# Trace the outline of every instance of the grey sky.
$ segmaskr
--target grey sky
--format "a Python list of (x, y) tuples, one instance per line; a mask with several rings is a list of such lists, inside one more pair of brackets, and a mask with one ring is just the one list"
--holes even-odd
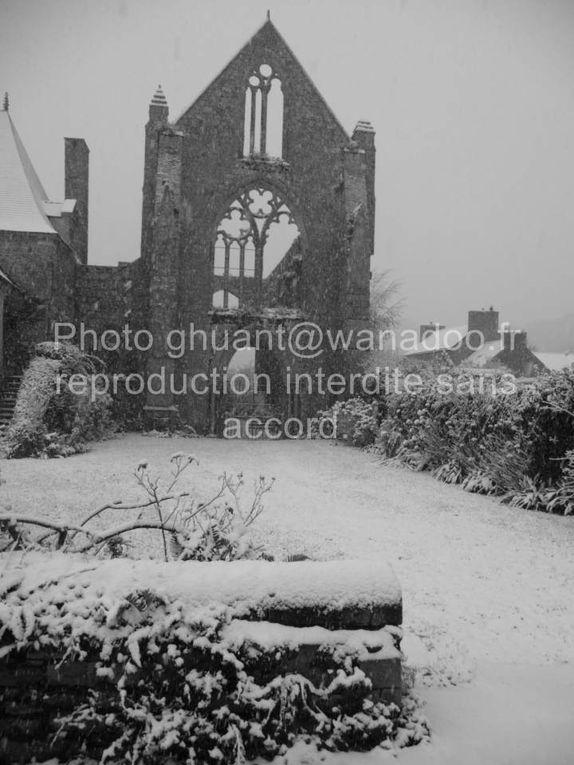
[(349, 132), (359, 118), (371, 120), (377, 132), (377, 226), (374, 269), (391, 269), (407, 302), (406, 315), (413, 320), (463, 324), (467, 309), (494, 305), (515, 322), (574, 311), (574, 0), (248, 0), (0, 0), (0, 90), (10, 92), (11, 114), (48, 193), (55, 199), (63, 197), (63, 136), (83, 136), (91, 148), (91, 263), (113, 263), (138, 257), (143, 169), (143, 133), (148, 103), (158, 83), (164, 87), (172, 118), (177, 118), (264, 21), (267, 7), (274, 22)]

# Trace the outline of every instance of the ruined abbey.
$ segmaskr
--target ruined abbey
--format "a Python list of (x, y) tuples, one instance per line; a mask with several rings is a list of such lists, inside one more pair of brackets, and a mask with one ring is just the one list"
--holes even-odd
[[(236, 347), (226, 347), (224, 337), (239, 330), (264, 340), (253, 344), (255, 370), (267, 373), (273, 384), (250, 399), (250, 405), (262, 413), (302, 417), (329, 403), (312, 391), (292, 390), (285, 383), (285, 373), (325, 371), (326, 375), (342, 366), (337, 353), (296, 354), (291, 346), (272, 342), (277, 332), (286, 336), (295, 327), (315, 326), (332, 330), (365, 327), (369, 313), (370, 260), (374, 246), (375, 133), (369, 122), (359, 121), (351, 136), (345, 131), (269, 18), (233, 59), (182, 115), (172, 122), (164, 93), (158, 88), (150, 104), (145, 136), (141, 253), (137, 260), (112, 267), (88, 264), (88, 149), (83, 139), (65, 139), (65, 201), (49, 201), (11, 119), (7, 99), (0, 117), (0, 358), (3, 377), (19, 376), (37, 341), (53, 339), (55, 324), (63, 322), (96, 330), (144, 330), (154, 340), (150, 348), (101, 352), (109, 372), (138, 373), (179, 381), (174, 386), (147, 388), (135, 397), (142, 416), (155, 423), (175, 419), (192, 424), (199, 432), (218, 432), (222, 416), (234, 406), (226, 392), (209, 385), (191, 387), (186, 380), (209, 377), (232, 366)], [(195, 331), (195, 343), (182, 343), (174, 353), (165, 343), (172, 330)], [(201, 344), (198, 331), (219, 341)]]

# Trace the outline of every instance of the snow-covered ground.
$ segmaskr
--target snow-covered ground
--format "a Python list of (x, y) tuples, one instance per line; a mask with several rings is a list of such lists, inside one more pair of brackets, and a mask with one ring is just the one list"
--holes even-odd
[[(201, 464), (190, 469), (181, 488), (195, 488), (206, 499), (223, 471), (243, 472), (248, 482), (261, 474), (277, 478), (273, 491), (265, 497), (266, 510), (257, 522), (258, 538), (277, 556), (302, 552), (314, 558), (385, 558), (391, 563), (403, 586), (405, 638), (403, 644), (408, 663), (418, 671), (416, 684), (434, 732), (432, 744), (400, 751), (398, 761), (407, 765), (559, 765), (574, 762), (574, 519), (527, 512), (439, 483), (427, 475), (378, 464), (374, 458), (358, 450), (326, 442), (294, 441), (267, 442), (167, 439), (131, 435), (96, 445), (90, 453), (64, 460), (42, 461), (33, 460), (3, 461), (0, 468), (6, 483), (0, 488), (1, 503), (19, 513), (78, 519), (106, 501), (137, 499), (141, 494), (130, 474), (142, 459), (164, 471), (173, 452), (194, 452)], [(387, 763), (391, 754), (378, 751), (365, 755), (325, 755), (330, 765)], [(292, 754), (289, 763), (315, 762), (315, 755), (301, 751)]]

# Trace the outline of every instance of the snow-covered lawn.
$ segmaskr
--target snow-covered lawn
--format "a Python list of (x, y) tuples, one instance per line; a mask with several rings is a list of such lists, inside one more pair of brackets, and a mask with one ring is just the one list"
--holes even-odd
[[(135, 499), (141, 495), (130, 473), (143, 458), (160, 470), (167, 469), (170, 454), (180, 451), (195, 453), (201, 465), (190, 470), (184, 486), (193, 487), (207, 499), (222, 471), (243, 472), (248, 482), (261, 474), (276, 478), (275, 488), (265, 499), (266, 510), (257, 523), (257, 535), (276, 556), (302, 552), (314, 558), (385, 558), (392, 564), (403, 588), (405, 623), (404, 649), (411, 665), (419, 668), (417, 685), (435, 734), (431, 745), (399, 752), (398, 760), (406, 765), (512, 765), (558, 765), (574, 761), (574, 518), (531, 513), (439, 483), (427, 475), (378, 464), (374, 458), (358, 450), (317, 441), (267, 442), (167, 439), (131, 435), (96, 445), (90, 453), (64, 460), (2, 461), (2, 504), (22, 513), (77, 519), (106, 501)], [(384, 763), (391, 756), (379, 750), (368, 755), (327, 755), (331, 765)], [(147, 554), (159, 553), (158, 540), (149, 546), (141, 538), (137, 543)], [(314, 761), (301, 751), (288, 762)]]

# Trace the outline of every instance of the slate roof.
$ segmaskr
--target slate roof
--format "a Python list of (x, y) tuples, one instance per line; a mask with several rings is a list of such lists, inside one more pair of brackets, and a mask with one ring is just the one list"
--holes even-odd
[(37, 233), (56, 233), (45, 212), (45, 205), (48, 201), (48, 197), (37, 175), (8, 111), (4, 110), (0, 112), (0, 231), (15, 231)]

